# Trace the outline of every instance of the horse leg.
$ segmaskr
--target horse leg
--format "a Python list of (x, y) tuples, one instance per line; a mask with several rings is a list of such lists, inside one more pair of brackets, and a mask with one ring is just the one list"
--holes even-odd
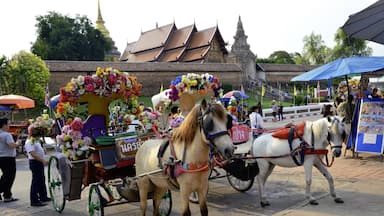
[(153, 198), (153, 206), (154, 210), (153, 215), (156, 216), (160, 215), (159, 208), (163, 195), (168, 191), (166, 190), (168, 189), (164, 188), (157, 187), (155, 191), (154, 192), (152, 200)]
[[(181, 204), (182, 208), (182, 215), (185, 216), (191, 216), (191, 212), (189, 206), (189, 197), (192, 191), (191, 190), (188, 186), (188, 188), (185, 187), (188, 185), (180, 185)], [(200, 196), (199, 198), (199, 203), (200, 201)]]
[(308, 159), (304, 162), (304, 166), (306, 181), (305, 198), (308, 200), (311, 205), (318, 205), (318, 203), (315, 198), (311, 195), (311, 191), (310, 191), (312, 180), (312, 175), (313, 159)]
[(208, 184), (205, 184), (202, 189), (201, 188), (198, 192), (199, 201), (200, 211), (202, 216), (208, 216), (207, 199), (208, 188)]
[(140, 203), (140, 207), (142, 211), (142, 214), (140, 215), (144, 216), (146, 215), (147, 203), (147, 198), (150, 187), (151, 182), (147, 176), (146, 176), (137, 180), (137, 184), (139, 189)]
[(343, 203), (345, 202), (341, 199), (343, 198), (338, 197), (335, 191), (334, 182), (332, 175), (330, 173), (326, 167), (317, 161), (316, 160), (315, 166), (320, 172), (328, 181), (330, 194), (334, 199), (335, 202), (338, 203)]
[(258, 176), (257, 174), (258, 184), (259, 196), (260, 204), (262, 207), (269, 206), (270, 204), (266, 199), (264, 196), (264, 189), (265, 183), (267, 179), (272, 172), (275, 166), (276, 165), (272, 164), (265, 160), (258, 160), (259, 172)]

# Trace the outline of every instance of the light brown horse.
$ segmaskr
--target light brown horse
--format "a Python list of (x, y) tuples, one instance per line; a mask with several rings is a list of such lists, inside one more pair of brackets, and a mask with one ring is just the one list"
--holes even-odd
[[(168, 189), (179, 190), (181, 194), (182, 215), (191, 215), (189, 204), (189, 195), (193, 192), (197, 192), (199, 197), (199, 202), (201, 215), (208, 215), (207, 201), (209, 166), (213, 158), (214, 153), (218, 152), (225, 160), (233, 156), (234, 148), (231, 138), (227, 132), (229, 127), (231, 127), (232, 119), (220, 104), (208, 104), (204, 99), (200, 105), (196, 105), (186, 117), (184, 121), (179, 128), (175, 129), (167, 147), (163, 155), (158, 158), (160, 146), (165, 141), (160, 139), (149, 140), (144, 143), (138, 151), (136, 155), (136, 175), (138, 176), (137, 183), (139, 190), (142, 215), (145, 215), (147, 204), (147, 196), (149, 192), (154, 192), (153, 199), (154, 210), (153, 215), (159, 215), (159, 206), (161, 198)], [(164, 170), (171, 170), (173, 169), (177, 171), (173, 172), (175, 179), (165, 174)], [(158, 170), (158, 173), (152, 174)]]

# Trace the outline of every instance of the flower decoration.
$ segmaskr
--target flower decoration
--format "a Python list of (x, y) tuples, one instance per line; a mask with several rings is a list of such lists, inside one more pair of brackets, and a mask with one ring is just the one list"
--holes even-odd
[(172, 129), (179, 127), (181, 125), (185, 118), (183, 117), (185, 116), (179, 115), (175, 115), (171, 118), (170, 123), (171, 128), (174, 128)]
[(188, 73), (187, 75), (177, 76), (175, 80), (171, 81), (170, 90), (171, 91), (167, 92), (169, 99), (173, 101), (177, 101), (182, 93), (189, 93), (191, 94), (197, 92), (200, 94), (206, 94), (209, 88), (214, 91), (215, 96), (219, 95), (221, 87), (220, 80), (216, 77), (207, 73), (201, 75), (193, 73)]
[(142, 125), (143, 125), (144, 129), (145, 130), (149, 130), (153, 128), (153, 127), (158, 128), (159, 120), (159, 115), (157, 111), (152, 111), (152, 109), (147, 107), (148, 108), (144, 108), (143, 112), (139, 115), (139, 120)]
[(86, 159), (88, 156), (89, 151), (88, 146), (92, 142), (91, 138), (87, 137), (82, 138), (81, 130), (83, 126), (83, 124), (80, 118), (76, 117), (69, 125), (65, 125), (62, 129), (62, 134), (56, 136), (56, 140), (59, 147), (59, 150), (71, 160), (73, 161), (77, 160)]
[(29, 136), (34, 137), (41, 137), (49, 135), (50, 132), (54, 124), (54, 120), (50, 118), (48, 114), (47, 115), (47, 110), (44, 110), (42, 115), (37, 117), (35, 120), (32, 120), (30, 125), (28, 129), (28, 132)]
[(110, 68), (97, 68), (96, 73), (90, 76), (89, 75), (85, 76), (80, 75), (76, 78), (72, 78), (70, 82), (68, 82), (64, 88), (60, 88), (60, 101), (57, 106), (56, 113), (59, 117), (65, 117), (69, 114), (73, 112), (73, 106), (76, 105), (78, 99), (86, 93), (98, 95), (102, 97), (110, 97), (114, 94), (120, 95), (127, 100), (131, 100), (130, 104), (135, 104), (134, 100), (139, 96), (141, 91), (142, 85), (138, 83), (136, 77), (130, 75), (126, 72), (121, 72), (118, 70)]

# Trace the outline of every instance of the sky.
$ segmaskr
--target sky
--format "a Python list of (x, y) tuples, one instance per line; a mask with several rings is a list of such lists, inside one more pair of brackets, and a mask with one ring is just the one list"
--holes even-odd
[[(284, 50), (290, 53), (295, 52), (302, 53), (304, 36), (309, 35), (313, 32), (321, 35), (325, 45), (332, 48), (335, 44), (334, 36), (338, 28), (342, 26), (347, 20), (348, 16), (365, 8), (378, 0), (237, 0), (195, 0), (191, 1), (175, 0), (100, 0), (102, 16), (113, 40), (118, 49), (122, 54), (127, 43), (137, 41), (141, 33), (155, 28), (156, 23), (161, 26), (175, 22), (178, 29), (195, 23), (198, 30), (202, 30), (218, 25), (224, 41), (228, 43), (228, 50), (233, 43), (239, 16), (241, 16), (245, 33), (248, 37), (247, 41), (252, 51), (259, 58), (266, 58), (275, 51)], [(21, 50), (30, 51), (31, 44), (36, 40), (36, 16), (47, 15), (49, 11), (55, 11), (73, 18), (77, 15), (86, 16), (95, 24), (97, 17), (97, 0), (12, 0), (2, 2), (0, 16), (1, 23), (0, 46), (0, 56), (4, 55), (10, 58)], [(367, 46), (373, 47), (373, 56), (384, 56), (384, 46), (370, 41)]]

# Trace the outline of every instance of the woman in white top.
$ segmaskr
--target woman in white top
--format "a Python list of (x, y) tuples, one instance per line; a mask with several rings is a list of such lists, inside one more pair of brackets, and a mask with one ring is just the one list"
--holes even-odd
[(45, 182), (44, 166), (48, 165), (48, 162), (44, 158), (45, 154), (44, 150), (42, 146), (42, 142), (41, 138), (42, 134), (39, 128), (34, 128), (32, 124), (28, 129), (29, 133), (29, 137), (25, 144), (25, 149), (28, 154), (29, 164), (30, 169), (32, 173), (32, 179), (30, 191), (30, 202), (31, 206), (44, 206), (47, 204), (43, 203), (51, 200), (47, 195), (46, 183)]
[[(259, 107), (257, 106), (253, 106), (251, 109), (251, 115), (250, 113), (249, 117), (251, 124), (251, 128), (254, 129), (260, 129), (264, 128), (264, 121), (262, 117), (259, 112)], [(253, 130), (253, 138), (256, 138), (262, 133), (254, 130)]]

